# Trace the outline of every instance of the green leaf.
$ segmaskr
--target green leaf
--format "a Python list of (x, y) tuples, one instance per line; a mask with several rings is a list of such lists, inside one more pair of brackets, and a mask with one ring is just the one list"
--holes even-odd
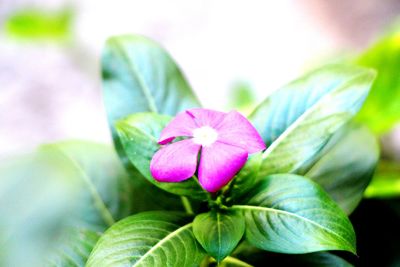
[[(112, 148), (106, 145), (79, 141), (69, 141), (43, 146), (41, 150), (53, 150), (59, 152), (64, 161), (68, 162), (77, 169), (81, 183), (77, 190), (81, 193), (75, 198), (79, 205), (74, 216), (70, 217), (72, 227), (67, 229), (59, 239), (59, 248), (56, 248), (56, 255), (49, 261), (59, 263), (57, 266), (64, 266), (60, 263), (76, 262), (74, 266), (83, 266), (92, 248), (95, 243), (94, 236), (98, 238), (103, 231), (120, 219), (137, 212), (154, 209), (183, 209), (179, 200), (171, 198), (169, 194), (162, 192), (154, 192), (153, 188), (150, 183), (142, 183), (128, 176)], [(90, 239), (82, 239), (86, 237)]]
[(94, 245), (104, 230), (113, 224), (118, 220), (131, 214), (137, 209), (141, 210), (133, 200), (134, 192), (130, 180), (111, 147), (104, 145), (82, 141), (67, 141), (63, 142), (41, 146), (40, 150), (45, 153), (56, 154), (66, 163), (71, 165), (76, 170), (77, 174), (75, 179), (79, 180), (75, 190), (77, 192), (74, 201), (76, 207), (73, 213), (65, 217), (67, 224), (60, 234), (54, 247), (54, 252), (48, 257), (48, 265), (53, 266), (63, 266), (67, 265), (78, 266), (84, 266), (89, 255)]
[(135, 35), (125, 35), (110, 38), (107, 42), (103, 51), (102, 60), (103, 95), (105, 105), (110, 126), (115, 144), (119, 154), (124, 163), (128, 164), (124, 154), (120, 149), (120, 143), (114, 127), (115, 122), (131, 114), (141, 112), (151, 112), (169, 115), (174, 115), (186, 109), (201, 106), (176, 64), (168, 53), (160, 46), (153, 41), (144, 37)]
[(0, 166), (0, 248), (0, 266), (25, 266), (29, 261), (29, 266), (43, 266), (43, 260), (48, 256), (50, 251), (57, 242), (58, 237), (68, 224), (66, 218), (70, 218), (79, 206), (75, 200), (79, 195), (76, 189), (80, 183), (76, 169), (63, 159), (59, 153), (50, 151), (46, 152), (40, 151), (38, 152), (10, 159), (3, 159)]
[(138, 211), (163, 208), (174, 209), (183, 209), (165, 196), (151, 191), (150, 184), (132, 184), (138, 180), (131, 180), (126, 173), (112, 147), (95, 143), (80, 141), (68, 141), (43, 146), (34, 154), (25, 156), (18, 160), (3, 161), (0, 170), (0, 211), (2, 215), (0, 219), (0, 266), (24, 266), (28, 260), (30, 266), (84, 266), (87, 258), (101, 233), (116, 221)]
[(250, 119), (261, 134), (268, 147), (264, 154), (260, 172), (261, 176), (276, 173), (295, 173), (315, 160), (315, 156), (325, 145), (334, 133), (338, 129), (351, 119), (360, 108), (368, 93), (375, 75), (373, 71), (367, 69), (347, 66), (333, 65), (312, 72), (280, 89), (269, 97), (251, 114)]
[(160, 212), (146, 212), (137, 214), (126, 218), (112, 226), (100, 239), (96, 245), (87, 263), (87, 267), (96, 266), (96, 267), (107, 266), (112, 266), (116, 267), (121, 266), (174, 266), (178, 267), (191, 266), (198, 266), (204, 257), (205, 253), (194, 237), (192, 230), (192, 224), (187, 216), (176, 213)]
[(56, 248), (54, 252), (47, 260), (45, 266), (85, 266), (87, 259), (101, 235), (101, 233), (85, 229), (73, 228), (64, 230), (56, 245)]
[(335, 134), (317, 157), (318, 161), (314, 163), (312, 167), (303, 175), (310, 178), (322, 186), (347, 214), (351, 213), (362, 199), (364, 192), (372, 178), (379, 156), (379, 147), (376, 139), (372, 133), (364, 126), (354, 123), (350, 123), (335, 133)]
[[(159, 189), (155, 186), (148, 186), (144, 179), (143, 175), (131, 164), (125, 153), (115, 128), (115, 123), (119, 120), (131, 114), (141, 112), (157, 112), (163, 114), (172, 115), (189, 108), (201, 106), (185, 79), (179, 68), (169, 54), (160, 46), (153, 41), (141, 36), (133, 35), (125, 35), (123, 36), (116, 36), (109, 39), (104, 47), (102, 60), (103, 97), (108, 119), (114, 142), (115, 147), (124, 165), (127, 169), (130, 175), (136, 179), (135, 184), (141, 187), (144, 187), (154, 195), (165, 196), (165, 192)], [(178, 198), (174, 196), (174, 204)]]
[(76, 168), (80, 182), (80, 186), (76, 189), (80, 191), (80, 197), (79, 202), (81, 206), (76, 215), (77, 220), (76, 224), (80, 227), (84, 227), (94, 231), (103, 231), (120, 219), (125, 217), (130, 214), (134, 208), (132, 198), (132, 187), (128, 177), (122, 166), (119, 162), (111, 147), (104, 145), (83, 141), (67, 141), (41, 146), (41, 151), (54, 151), (51, 153), (59, 153), (63, 160), (67, 162)]
[(383, 160), (379, 162), (378, 167), (373, 178), (371, 184), (367, 188), (365, 192), (365, 197), (370, 198), (394, 198), (400, 196), (400, 163), (396, 162), (384, 161)]
[(344, 250), (355, 253), (355, 234), (352, 226), (346, 215), (339, 207), (319, 186), (308, 179), (300, 176), (288, 174), (279, 174), (265, 177), (256, 188), (250, 199), (243, 205), (233, 205), (233, 209), (243, 212), (246, 222), (246, 238), (253, 246), (269, 251), (293, 254), (306, 253), (327, 250)]
[(126, 154), (133, 165), (148, 181), (168, 192), (180, 195), (183, 195), (198, 199), (206, 199), (206, 193), (200, 186), (197, 181), (193, 178), (187, 180), (179, 183), (165, 183), (157, 182), (152, 176), (150, 172), (150, 163), (154, 153), (161, 147), (157, 142), (162, 130), (171, 119), (169, 116), (162, 115), (154, 113), (137, 113), (117, 122), (117, 128), (118, 133)]
[(245, 229), (245, 223), (242, 214), (234, 211), (213, 211), (197, 215), (193, 223), (193, 233), (199, 242), (209, 255), (215, 258), (217, 262), (221, 262), (226, 257), (233, 251), (243, 236)]
[(400, 123), (400, 77), (399, 73), (400, 63), (400, 29), (398, 24), (394, 29), (388, 34), (379, 40), (364, 52), (357, 58), (356, 63), (362, 66), (374, 68), (378, 71), (378, 76), (364, 105), (357, 117), (358, 120), (366, 124), (377, 134), (383, 134), (388, 131), (396, 124)]

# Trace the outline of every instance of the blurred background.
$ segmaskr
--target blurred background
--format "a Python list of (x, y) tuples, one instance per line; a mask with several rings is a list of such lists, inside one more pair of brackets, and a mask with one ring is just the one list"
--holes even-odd
[[(124, 33), (134, 33), (149, 36), (164, 45), (180, 65), (204, 106), (222, 110), (231, 109), (241, 101), (249, 104), (260, 101), (273, 91), (310, 68), (331, 61), (339, 60), (365, 49), (386, 31), (394, 22), (400, 11), (400, 0), (342, 0), (330, 1), (308, 0), (283, 0), (272, 3), (260, 0), (247, 1), (175, 0), (168, 1), (156, 0), (139, 1), (133, 0), (98, 1), (92, 0), (79, 1), (65, 0), (0, 0), (0, 158), (24, 151), (45, 142), (69, 138), (81, 138), (110, 143), (110, 137), (102, 104), (99, 71), (99, 57), (104, 42), (109, 36)], [(227, 94), (234, 89), (235, 94)]]

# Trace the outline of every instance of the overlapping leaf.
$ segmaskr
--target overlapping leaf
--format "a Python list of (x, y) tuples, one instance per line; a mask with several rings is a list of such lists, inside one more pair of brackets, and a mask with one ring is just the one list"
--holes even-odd
[(295, 173), (299, 170), (304, 168), (314, 161), (317, 154), (323, 148), (334, 133), (354, 116), (361, 106), (367, 95), (375, 75), (373, 71), (362, 68), (336, 65), (326, 67), (312, 72), (282, 88), (265, 100), (252, 114), (250, 118), (269, 147), (264, 153), (263, 161), (260, 172), (261, 176), (276, 173)]
[(43, 260), (47, 257), (49, 252), (66, 226), (65, 218), (69, 218), (78, 206), (74, 200), (78, 195), (75, 189), (79, 184), (77, 169), (65, 162), (59, 153), (39, 152), (12, 159), (3, 160), (0, 169), (0, 225), (0, 266), (24, 266), (28, 261), (30, 266), (43, 266)]
[(54, 151), (51, 153), (59, 153), (63, 160), (75, 167), (78, 172), (81, 186), (77, 189), (80, 193), (81, 210), (78, 211), (77, 217), (78, 225), (96, 231), (103, 231), (110, 226), (116, 221), (130, 214), (133, 209), (134, 202), (132, 200), (132, 186), (127, 175), (112, 150), (112, 148), (105, 145), (82, 141), (70, 141), (41, 146), (41, 151)]
[(69, 179), (77, 179), (78, 183), (75, 189), (76, 193), (74, 200), (76, 207), (70, 216), (66, 216), (64, 220), (67, 222), (67, 227), (62, 232), (54, 248), (54, 252), (48, 260), (48, 266), (62, 266), (66, 265), (75, 266), (84, 266), (88, 256), (97, 240), (104, 230), (110, 226), (116, 221), (134, 212), (136, 208), (140, 209), (134, 201), (134, 192), (130, 180), (111, 147), (99, 144), (81, 141), (70, 141), (42, 146), (41, 149), (44, 153), (50, 153), (57, 154), (61, 160), (70, 165), (77, 171), (77, 176)]
[(54, 246), (52, 255), (46, 258), (46, 262), (42, 265), (55, 267), (60, 266), (65, 266), (76, 267), (85, 266), (87, 260), (91, 252), (98, 240), (101, 235), (101, 233), (85, 229), (73, 228), (65, 228)]
[(317, 155), (318, 161), (313, 163), (312, 167), (303, 174), (312, 179), (323, 187), (347, 214), (351, 213), (362, 199), (364, 192), (368, 185), (373, 175), (379, 156), (379, 147), (376, 139), (372, 133), (364, 126), (354, 123), (350, 123), (338, 131), (330, 140), (321, 152)]
[(116, 147), (120, 156), (124, 163), (129, 164), (121, 147), (114, 126), (116, 121), (131, 114), (139, 112), (151, 112), (169, 115), (174, 115), (180, 111), (193, 107), (198, 107), (200, 105), (178, 67), (168, 53), (156, 43), (151, 40), (141, 36), (133, 35), (111, 37), (107, 42), (103, 52), (102, 61), (103, 92), (105, 105), (110, 126)]
[[(180, 183), (161, 183), (156, 181), (152, 176), (150, 172), (150, 162), (154, 154), (160, 147), (157, 142), (161, 131), (170, 120), (170, 116), (161, 115), (153, 113), (137, 113), (117, 122), (117, 130), (122, 144), (125, 150), (126, 155), (134, 166), (148, 181), (161, 188), (169, 192), (180, 195), (184, 195), (199, 199), (206, 199), (206, 193), (195, 180), (192, 178)], [(181, 155), (175, 155), (178, 157)]]
[[(138, 211), (154, 209), (176, 209), (181, 207), (157, 194), (152, 194), (148, 190), (148, 186), (137, 187), (127, 175), (112, 148), (106, 145), (80, 141), (71, 141), (42, 146), (36, 154), (0, 168), (1, 176), (0, 184), (2, 217), (0, 223), (7, 232), (0, 232), (0, 239), (7, 237), (7, 233), (21, 233), (2, 243), (3, 262), (7, 266), (20, 266), (19, 261), (25, 262), (29, 261), (31, 266), (83, 266), (92, 248), (103, 231), (116, 221)], [(23, 250), (24, 257), (18, 255)]]
[(181, 214), (164, 212), (159, 212), (148, 212), (142, 213), (128, 217), (112, 226), (101, 238), (94, 249), (88, 261), (87, 266), (90, 267), (112, 266), (116, 267), (123, 266), (130, 266), (134, 267), (143, 266), (169, 266), (173, 267), (190, 266), (198, 266), (205, 255), (204, 251), (193, 236), (191, 219)]
[(241, 213), (230, 211), (212, 211), (210, 212), (197, 215), (193, 223), (193, 233), (199, 242), (210, 256), (214, 257), (219, 262), (220, 262), (233, 251), (243, 236), (245, 229), (245, 223)]
[(246, 204), (242, 205), (234, 205), (233, 209), (243, 212), (246, 222), (246, 238), (253, 246), (269, 251), (294, 254), (328, 250), (345, 250), (355, 253), (355, 234), (351, 224), (347, 217), (339, 207), (320, 187), (309, 180), (300, 176), (287, 174), (280, 174), (265, 177), (256, 188), (254, 192)]

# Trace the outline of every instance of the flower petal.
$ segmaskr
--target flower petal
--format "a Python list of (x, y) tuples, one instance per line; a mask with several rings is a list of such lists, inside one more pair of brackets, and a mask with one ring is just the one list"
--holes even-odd
[(200, 163), (198, 173), (199, 181), (204, 189), (210, 192), (216, 192), (229, 182), (239, 170), (243, 167), (247, 160), (248, 155), (247, 151), (239, 147), (217, 142), (209, 146), (202, 148)]
[(196, 170), (198, 155), (201, 146), (189, 139), (180, 141), (170, 144), (166, 145), (156, 152), (151, 161), (150, 166), (150, 171), (152, 175), (157, 181), (162, 182), (179, 182), (187, 179), (193, 176)]
[(257, 131), (249, 121), (243, 116), (239, 113), (235, 111), (231, 111), (225, 116), (224, 120), (220, 123), (216, 129), (219, 135), (218, 137), (218, 141), (228, 144), (240, 147), (246, 150), (250, 154), (260, 151), (266, 148), (265, 144)]
[(167, 126), (162, 130), (160, 137), (158, 141), (159, 144), (166, 144), (172, 141), (175, 137), (184, 136), (192, 136), (192, 131), (197, 128), (198, 128), (191, 114), (190, 114), (186, 111), (179, 113), (175, 118), (171, 120)]
[(226, 113), (207, 109), (201, 108), (196, 108), (188, 110), (187, 111), (194, 119), (197, 125), (197, 127), (207, 126), (211, 126), (212, 128), (216, 128), (226, 115)]

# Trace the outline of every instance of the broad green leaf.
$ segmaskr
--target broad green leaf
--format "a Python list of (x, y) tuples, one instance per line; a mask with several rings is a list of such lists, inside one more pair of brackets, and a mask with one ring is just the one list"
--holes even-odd
[(123, 36), (116, 36), (109, 39), (104, 48), (102, 58), (103, 97), (110, 126), (115, 144), (119, 154), (124, 163), (129, 164), (120, 148), (119, 139), (115, 131), (115, 122), (131, 114), (141, 112), (151, 112), (169, 115), (174, 115), (186, 109), (201, 106), (184, 77), (174, 61), (171, 57), (163, 48), (153, 41), (144, 37), (136, 35), (125, 35)]
[(69, 141), (53, 144), (45, 145), (32, 155), (24, 157), (20, 160), (1, 164), (0, 169), (0, 211), (2, 215), (0, 219), (0, 266), (24, 266), (28, 261), (30, 266), (84, 266), (87, 258), (100, 235), (111, 225), (116, 221), (138, 211), (165, 208), (171, 209), (182, 208), (165, 196), (152, 192), (149, 186), (133, 184), (117, 157), (112, 147), (104, 145), (81, 141)]
[(99, 237), (102, 232), (117, 221), (133, 213), (155, 209), (182, 209), (179, 199), (173, 199), (169, 194), (162, 192), (154, 192), (153, 188), (150, 183), (143, 183), (128, 176), (112, 148), (106, 145), (79, 141), (71, 141), (43, 146), (42, 150), (55, 150), (78, 170), (81, 186), (76, 190), (81, 191), (76, 200), (80, 206), (75, 215), (70, 218), (72, 227), (65, 232), (60, 238), (56, 254), (49, 262), (59, 264), (55, 266), (63, 266), (63, 263), (74, 262), (75, 266), (83, 266), (92, 248), (95, 243), (94, 236)]
[(81, 266), (85, 266), (87, 259), (98, 240), (101, 235), (101, 233), (85, 229), (73, 228), (69, 229), (65, 229), (62, 234), (57, 243), (55, 244), (56, 248), (52, 255), (46, 259), (46, 263), (43, 264), (46, 266), (72, 266), (76, 267)]
[(373, 178), (371, 183), (370, 183), (365, 192), (365, 197), (370, 198), (392, 198), (400, 196), (400, 162), (389, 162), (383, 160), (379, 162), (378, 167)]
[(24, 266), (28, 263), (33, 267), (43, 266), (43, 260), (48, 256), (50, 251), (57, 242), (59, 236), (68, 223), (66, 219), (73, 216), (75, 209), (79, 208), (79, 204), (75, 201), (79, 194), (76, 189), (79, 183), (77, 170), (62, 158), (59, 153), (53, 153), (48, 152), (34, 153), (11, 159), (2, 160), (0, 168), (0, 266)]
[(103, 97), (108, 119), (114, 142), (115, 147), (124, 165), (127, 169), (130, 175), (136, 179), (135, 183), (146, 188), (155, 195), (162, 196), (166, 194), (155, 186), (149, 187), (143, 180), (145, 179), (141, 173), (131, 164), (125, 153), (115, 128), (115, 123), (119, 120), (131, 114), (141, 112), (155, 112), (163, 114), (172, 115), (189, 108), (201, 106), (185, 79), (179, 68), (169, 54), (160, 46), (153, 41), (144, 37), (135, 35), (126, 35), (109, 38), (103, 50), (102, 60)]
[(122, 166), (119, 162), (111, 147), (104, 145), (82, 141), (68, 141), (41, 146), (41, 151), (53, 151), (52, 153), (59, 153), (63, 160), (74, 166), (78, 172), (81, 184), (79, 188), (81, 199), (79, 199), (82, 208), (77, 215), (77, 225), (93, 231), (104, 231), (116, 221), (129, 215), (134, 208), (132, 198), (132, 187), (128, 177)]
[(152, 176), (150, 172), (150, 162), (154, 154), (160, 147), (157, 141), (162, 130), (171, 119), (169, 116), (152, 113), (137, 113), (117, 122), (117, 128), (118, 133), (126, 154), (134, 167), (150, 182), (168, 192), (180, 195), (183, 195), (198, 199), (206, 199), (206, 193), (194, 178), (189, 179), (183, 182), (177, 183), (161, 183), (156, 181)]
[(77, 172), (75, 179), (79, 179), (79, 185), (74, 189), (77, 193), (74, 200), (77, 206), (73, 213), (68, 217), (64, 217), (68, 224), (62, 232), (54, 246), (54, 251), (47, 261), (49, 266), (84, 266), (87, 259), (97, 240), (103, 231), (120, 219), (133, 213), (140, 203), (134, 202), (134, 192), (130, 180), (111, 147), (99, 144), (81, 141), (67, 141), (41, 146), (41, 151), (48, 153), (58, 154), (61, 159), (75, 168)]
[(400, 29), (398, 24), (395, 29), (378, 41), (365, 51), (357, 58), (356, 63), (362, 66), (374, 68), (378, 71), (378, 76), (364, 105), (357, 116), (358, 120), (366, 124), (377, 134), (382, 134), (390, 130), (396, 124), (400, 123)]
[(221, 262), (226, 257), (233, 251), (243, 236), (245, 229), (245, 223), (242, 214), (234, 211), (210, 211), (210, 212), (197, 215), (193, 223), (193, 232), (196, 238), (209, 255), (215, 258), (217, 262)]
[(356, 207), (361, 200), (374, 172), (379, 156), (379, 147), (376, 139), (372, 133), (364, 126), (354, 123), (350, 123), (335, 133), (334, 135), (318, 156), (318, 161), (303, 175), (310, 178), (323, 187), (326, 192), (332, 197), (347, 214), (350, 214)]
[(147, 267), (150, 266), (169, 266), (173, 267), (198, 266), (205, 255), (204, 251), (197, 242), (192, 231), (192, 224), (187, 216), (182, 215), (178, 213), (160, 212), (146, 212), (137, 214), (126, 218), (112, 226), (100, 239), (96, 245), (87, 263), (87, 267), (115, 266), (113, 267), (126, 266), (136, 267), (141, 266)]
[(258, 130), (269, 147), (264, 153), (260, 174), (262, 176), (275, 173), (294, 173), (315, 161), (315, 157), (337, 130), (352, 118), (360, 108), (368, 93), (375, 75), (373, 71), (362, 68), (337, 65), (332, 65), (312, 72), (280, 89), (269, 97), (251, 114), (250, 119)]
[(249, 200), (244, 205), (234, 205), (232, 209), (244, 212), (246, 223), (246, 230), (245, 237), (254, 246), (268, 251), (295, 254), (329, 250), (343, 250), (355, 253), (355, 234), (352, 226), (346, 215), (339, 207), (319, 186), (308, 179), (300, 176), (289, 174), (278, 174), (265, 177), (256, 188)]

